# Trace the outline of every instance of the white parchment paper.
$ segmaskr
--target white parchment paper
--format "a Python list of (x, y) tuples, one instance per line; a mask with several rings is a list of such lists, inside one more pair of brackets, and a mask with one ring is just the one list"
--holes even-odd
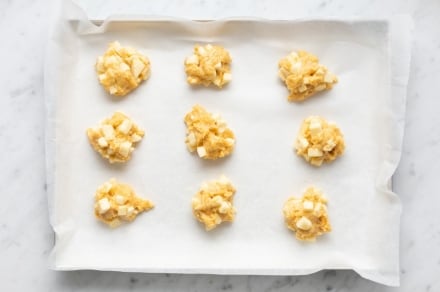
[[(47, 135), (48, 187), (51, 220), (56, 236), (56, 244), (52, 254), (53, 268), (59, 270), (89, 269), (152, 272), (295, 275), (311, 273), (323, 269), (353, 269), (366, 278), (388, 285), (399, 285), (399, 221), (401, 210), (399, 198), (389, 188), (390, 179), (400, 159), (404, 120), (405, 98), (409, 67), (409, 18), (399, 17), (389, 20), (314, 20), (274, 21), (250, 19), (232, 19), (207, 22), (134, 16), (112, 17), (99, 27), (89, 22), (77, 7), (68, 6), (58, 21), (48, 49), (45, 77), (48, 122)], [(106, 50), (108, 43), (115, 40), (136, 48), (149, 57), (152, 65), (152, 77), (124, 99), (111, 98), (100, 86), (94, 68), (96, 58)], [(195, 104), (201, 104), (211, 112), (220, 113), (236, 133), (237, 144), (233, 156), (219, 161), (202, 161), (187, 151), (184, 143), (185, 129), (182, 117)], [(301, 103), (287, 103), (287, 90), (276, 74), (278, 60), (297, 48), (312, 52), (339, 77), (339, 83), (331, 90)], [(131, 161), (124, 165), (109, 165), (90, 146), (84, 131), (117, 110), (125, 112), (147, 131), (146, 137), (135, 150)], [(309, 184), (321, 188), (329, 199), (328, 208), (333, 231), (312, 243), (300, 243), (285, 226), (281, 210), (284, 202), (291, 195), (299, 196)], [(133, 223), (112, 230), (96, 220), (92, 211), (96, 187), (113, 177), (132, 185), (138, 194), (155, 202), (156, 208), (139, 216)], [(345, 135), (346, 151), (342, 158), (316, 169), (294, 154), (292, 145), (302, 120), (310, 115), (319, 115), (338, 124)], [(221, 174), (228, 176), (237, 188), (235, 200), (237, 215), (234, 224), (225, 224), (209, 233), (192, 217), (190, 200), (203, 181), (217, 178)], [(195, 43), (216, 43), (228, 48), (233, 59), (231, 83), (223, 89), (204, 88), (192, 89), (185, 81), (183, 61), (190, 54)]]

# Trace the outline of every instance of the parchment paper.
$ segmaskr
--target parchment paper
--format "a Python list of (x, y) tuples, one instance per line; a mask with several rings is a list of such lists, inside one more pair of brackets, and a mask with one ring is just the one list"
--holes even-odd
[[(410, 53), (409, 47), (410, 21), (407, 17), (397, 17), (391, 20), (311, 20), (273, 21), (257, 19), (229, 19), (207, 22), (136, 16), (121, 16), (108, 19), (99, 27), (92, 24), (78, 8), (68, 5), (56, 23), (46, 58), (47, 142), (48, 180), (51, 222), (57, 237), (52, 256), (53, 269), (60, 270), (88, 269), (151, 272), (290, 275), (308, 274), (323, 269), (353, 269), (363, 277), (388, 285), (399, 285), (399, 222), (401, 206), (398, 196), (391, 191), (389, 182), (400, 158), (404, 121), (404, 112)], [(151, 78), (124, 99), (112, 98), (100, 86), (94, 68), (96, 58), (106, 50), (108, 43), (115, 40), (136, 48), (150, 58), (152, 69)], [(194, 104), (201, 104), (212, 112), (221, 114), (237, 135), (237, 143), (233, 156), (219, 161), (203, 161), (188, 152), (184, 143), (185, 129), (183, 118)], [(301, 103), (287, 103), (287, 90), (277, 75), (278, 60), (298, 48), (312, 52), (339, 78), (339, 83), (331, 90)], [(146, 130), (147, 135), (134, 152), (131, 161), (124, 165), (109, 165), (89, 145), (85, 131), (116, 110), (124, 111)], [(299, 196), (309, 184), (321, 188), (329, 199), (328, 208), (333, 231), (312, 243), (300, 243), (284, 225), (281, 207), (290, 195)], [(339, 160), (319, 168), (312, 167), (294, 153), (292, 146), (302, 120), (310, 115), (320, 115), (340, 126), (346, 140), (346, 152)], [(93, 213), (94, 194), (98, 186), (112, 177), (132, 185), (139, 195), (152, 200), (157, 208), (140, 216), (133, 222), (113, 230), (96, 220)], [(190, 201), (203, 181), (218, 178), (222, 173), (229, 177), (237, 188), (235, 203), (237, 214), (234, 224), (225, 224), (209, 233), (192, 217)], [(204, 88), (192, 89), (185, 81), (183, 61), (191, 53), (195, 43), (217, 43), (228, 49), (233, 59), (231, 83), (223, 89)]]

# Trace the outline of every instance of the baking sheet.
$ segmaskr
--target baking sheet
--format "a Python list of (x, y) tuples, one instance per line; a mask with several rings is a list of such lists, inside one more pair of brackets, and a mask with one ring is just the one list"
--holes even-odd
[[(92, 24), (78, 8), (68, 5), (57, 22), (48, 47), (45, 80), (48, 119), (47, 136), (48, 186), (51, 220), (56, 236), (56, 243), (52, 255), (53, 268), (59, 270), (89, 269), (150, 272), (290, 275), (308, 274), (323, 269), (353, 269), (366, 278), (389, 285), (399, 285), (399, 222), (401, 206), (398, 196), (390, 190), (389, 181), (399, 161), (404, 123), (405, 90), (409, 68), (409, 18), (398, 17), (391, 20), (314, 20), (274, 21), (255, 19), (230, 19), (207, 22), (134, 16), (112, 17), (98, 27)], [(152, 74), (149, 80), (122, 100), (107, 95), (98, 82), (94, 68), (95, 61), (115, 39), (123, 45), (135, 47), (150, 58)], [(219, 161), (202, 161), (186, 150), (183, 116), (195, 104), (201, 104), (212, 112), (221, 114), (237, 135), (236, 149), (230, 157)], [(277, 61), (298, 48), (312, 52), (339, 78), (339, 83), (331, 90), (301, 103), (287, 103), (287, 90), (277, 75)], [(124, 165), (109, 165), (90, 146), (84, 131), (117, 110), (125, 112), (146, 130), (147, 136), (137, 147), (130, 162)], [(299, 196), (309, 184), (321, 188), (329, 199), (328, 208), (333, 231), (312, 243), (298, 242), (284, 224), (281, 210), (284, 202), (291, 195)], [(302, 120), (310, 115), (319, 115), (337, 123), (343, 131), (347, 149), (342, 158), (316, 169), (294, 154), (292, 146)], [(151, 199), (156, 205), (155, 209), (139, 216), (133, 223), (110, 229), (95, 219), (93, 213), (94, 194), (97, 187), (112, 177), (132, 185), (139, 195)], [(225, 224), (209, 233), (192, 217), (190, 200), (203, 181), (218, 178), (222, 173), (229, 177), (237, 188), (235, 203), (237, 214), (234, 224)], [(233, 59), (231, 83), (222, 90), (210, 88), (191, 88), (185, 81), (183, 61), (190, 54), (195, 43), (217, 43), (228, 49)]]

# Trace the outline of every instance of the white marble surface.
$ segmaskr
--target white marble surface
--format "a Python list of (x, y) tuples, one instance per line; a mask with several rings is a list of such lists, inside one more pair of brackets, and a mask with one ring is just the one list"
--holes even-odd
[(397, 13), (409, 13), (414, 17), (415, 29), (412, 65), (408, 90), (407, 123), (402, 160), (394, 180), (394, 189), (401, 197), (404, 206), (401, 230), (401, 288), (391, 288), (372, 283), (349, 271), (327, 271), (308, 276), (294, 277), (162, 275), (131, 274), (89, 271), (71, 272), (56, 272), (48, 270), (48, 255), (53, 243), (53, 234), (48, 222), (47, 201), (45, 192), (44, 155), (44, 124), (45, 120), (42, 71), (44, 47), (49, 28), (49, 17), (51, 4), (50, 0), (0, 0), (0, 54), (3, 58), (0, 70), (0, 87), (3, 93), (0, 99), (0, 140), (3, 148), (0, 154), (0, 183), (2, 190), (0, 209), (0, 280), (3, 291), (124, 291), (128, 290), (177, 291), (351, 291), (440, 291), (440, 225), (438, 211), (440, 203), (435, 180), (440, 170), (440, 131), (436, 128), (440, 122), (438, 93), (440, 89), (440, 0), (405, 1), (393, 0), (388, 1), (368, 0), (350, 1), (326, 0), (290, 1), (286, 0), (274, 1), (267, 0), (217, 1), (202, 0), (122, 1), (111, 0), (79, 1), (87, 11), (90, 18), (101, 18), (113, 12), (139, 13), (157, 15), (181, 16), (190, 18), (203, 19), (231, 16), (260, 16), (270, 18), (286, 19), (307, 16), (385, 16)]

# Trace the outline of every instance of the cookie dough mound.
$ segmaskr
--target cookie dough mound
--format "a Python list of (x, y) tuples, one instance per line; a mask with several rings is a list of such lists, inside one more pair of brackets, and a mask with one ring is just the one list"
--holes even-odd
[(137, 126), (128, 116), (121, 112), (115, 112), (112, 117), (105, 119), (96, 127), (87, 129), (87, 134), (91, 145), (100, 155), (111, 163), (116, 163), (114, 162), (122, 163), (129, 160), (136, 144), (141, 141), (144, 135), (144, 131)]
[(150, 72), (150, 63), (149, 59), (141, 54), (135, 49), (128, 47), (123, 47), (117, 42), (109, 43), (109, 47), (103, 56), (98, 57), (96, 64), (96, 69), (99, 81), (106, 91), (111, 94), (117, 96), (124, 96), (139, 86), (141, 82), (148, 79)]
[(225, 176), (221, 176), (218, 180), (209, 181), (202, 184), (201, 188), (192, 200), (192, 205), (193, 213), (197, 220), (205, 225), (205, 229), (208, 231), (213, 229), (223, 222), (233, 222), (236, 210), (233, 206), (233, 198), (236, 190), (230, 181)]
[(209, 159), (213, 160), (227, 156), (234, 150), (235, 138), (233, 131), (229, 129), (225, 121), (217, 115), (213, 115), (207, 111), (201, 105), (195, 105), (190, 112), (186, 114), (184, 121), (187, 127), (187, 133), (185, 141), (189, 151), (193, 152), (197, 151), (198, 156), (204, 159)]
[(95, 204), (94, 206), (96, 218), (112, 227), (117, 227), (124, 221), (131, 222), (141, 213), (152, 209), (155, 205), (150, 201), (137, 197), (133, 189), (129, 185), (117, 182), (115, 179), (112, 179), (98, 188), (95, 195)]
[(219, 46), (209, 44), (204, 46), (195, 45), (193, 55), (185, 59), (185, 71), (187, 75), (187, 82), (191, 85), (198, 85), (202, 84), (206, 86), (213, 84), (219, 88), (223, 87), (226, 84), (231, 81), (230, 64), (232, 60), (227, 50), (220, 46)]
[(297, 239), (305, 241), (315, 241), (316, 237), (331, 231), (331, 228), (327, 212), (326, 200), (321, 191), (313, 187), (309, 187), (305, 192), (302, 198), (290, 197), (284, 205), (283, 212), (286, 224), (288, 228), (294, 231)]
[(324, 90), (328, 90), (332, 88), (333, 84), (337, 83), (337, 77), (333, 74), (329, 72), (327, 68), (319, 63), (319, 59), (315, 56), (305, 51), (291, 52), (289, 55), (279, 61), (279, 76), (284, 82), (290, 92), (288, 99), (290, 101), (302, 101), (319, 92)]
[(335, 124), (327, 122), (324, 118), (317, 116), (311, 116), (303, 121), (298, 135), (295, 142), (294, 148), (296, 149), (296, 153), (301, 156), (312, 165), (319, 166), (324, 162), (330, 162), (334, 160), (339, 156), (343, 154), (345, 147), (343, 136), (339, 128)]

